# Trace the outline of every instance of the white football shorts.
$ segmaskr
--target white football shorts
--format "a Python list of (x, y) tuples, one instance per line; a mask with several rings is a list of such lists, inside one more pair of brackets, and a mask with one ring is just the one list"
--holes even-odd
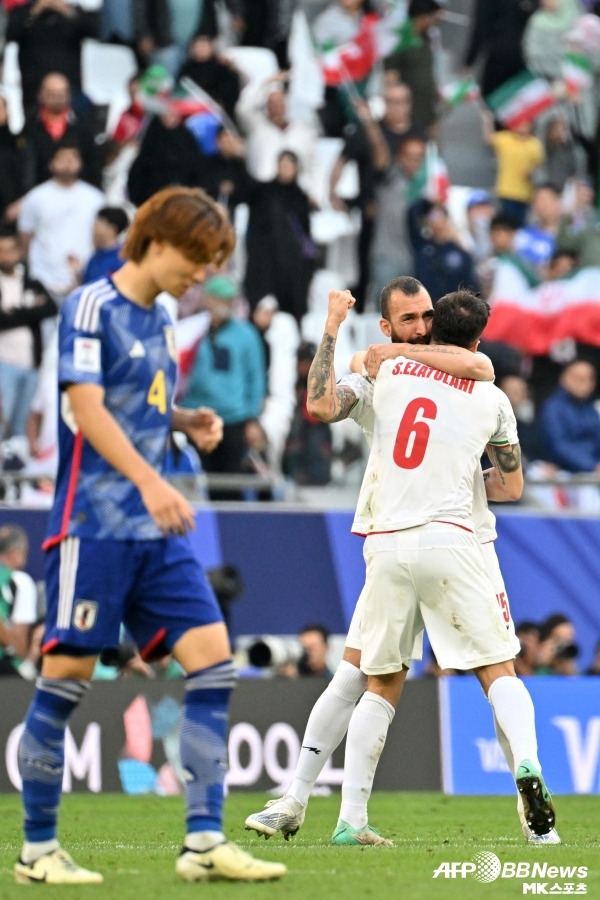
[(519, 642), (508, 629), (493, 585), (485, 569), (480, 545), (474, 533), (455, 525), (433, 522), (427, 525), (386, 534), (369, 535), (365, 540), (366, 579), (354, 616), (360, 624), (361, 669), (367, 674), (387, 674), (396, 672), (415, 658), (415, 640), (419, 640), (425, 627), (440, 668), (470, 669), (512, 659), (519, 650)]

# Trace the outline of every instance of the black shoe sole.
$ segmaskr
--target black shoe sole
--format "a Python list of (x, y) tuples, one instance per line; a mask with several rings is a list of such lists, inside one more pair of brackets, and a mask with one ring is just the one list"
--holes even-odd
[(531, 775), (520, 778), (516, 782), (518, 790), (523, 800), (525, 819), (531, 831), (538, 835), (544, 835), (551, 831), (555, 824), (555, 812), (551, 803), (544, 799), (544, 794), (539, 777)]

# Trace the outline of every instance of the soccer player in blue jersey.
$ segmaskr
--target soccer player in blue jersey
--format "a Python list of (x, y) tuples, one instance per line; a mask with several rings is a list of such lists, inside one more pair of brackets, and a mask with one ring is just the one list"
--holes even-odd
[(25, 815), (25, 842), (14, 872), (17, 883), (101, 884), (103, 875), (80, 867), (60, 846), (56, 834), (64, 761), (64, 733), (71, 716), (86, 692), (101, 648), (118, 644), (120, 622), (125, 624), (146, 659), (171, 652), (186, 672), (185, 695), (180, 726), (180, 756), (185, 775), (186, 837), (175, 870), (186, 881), (275, 879), (286, 873), (283, 865), (255, 859), (225, 839), (222, 828), (228, 701), (235, 679), (227, 632), (216, 599), (192, 551), (186, 531), (194, 526), (193, 508), (161, 475), (170, 429), (185, 431), (202, 450), (214, 449), (222, 434), (222, 422), (210, 409), (186, 410), (171, 407), (177, 362), (171, 320), (154, 298), (163, 290), (179, 298), (193, 283), (203, 281), (208, 265), (221, 265), (232, 252), (235, 236), (223, 210), (199, 189), (168, 188), (153, 196), (137, 211), (124, 247), (125, 264), (113, 275), (74, 291), (62, 307), (59, 330), (59, 464), (55, 499), (45, 546), (48, 608), (42, 666), (18, 751)]

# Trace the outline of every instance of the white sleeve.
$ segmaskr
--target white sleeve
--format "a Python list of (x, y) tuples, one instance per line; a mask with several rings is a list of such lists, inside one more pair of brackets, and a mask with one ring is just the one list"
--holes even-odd
[(354, 392), (357, 398), (357, 402), (352, 408), (348, 417), (356, 422), (363, 431), (367, 441), (371, 446), (374, 427), (373, 396), (373, 383), (369, 378), (355, 373), (351, 373), (342, 377), (338, 383), (350, 387)]
[(34, 192), (29, 192), (23, 199), (18, 219), (18, 231), (27, 234), (34, 233), (37, 227), (38, 219), (35, 197), (31, 195)]
[(33, 624), (37, 619), (37, 587), (31, 576), (25, 572), (19, 571), (13, 571), (11, 578), (15, 586), (15, 598), (12, 607), (10, 618), (13, 624)]
[(497, 427), (496, 431), (489, 441), (490, 444), (499, 446), (508, 444), (513, 445), (518, 444), (518, 436), (516, 419), (512, 407), (508, 398), (500, 389), (497, 389), (499, 397)]

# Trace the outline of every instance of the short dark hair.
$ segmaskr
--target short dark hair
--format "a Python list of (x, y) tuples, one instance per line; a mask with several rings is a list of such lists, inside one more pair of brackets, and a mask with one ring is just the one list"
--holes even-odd
[(567, 616), (561, 613), (556, 613), (551, 615), (540, 624), (540, 640), (543, 641), (549, 638), (556, 627), (563, 624), (572, 624), (572, 620)]
[(51, 163), (62, 150), (74, 150), (78, 152), (81, 158), (82, 152), (80, 144), (75, 138), (65, 138), (57, 142), (52, 149), (48, 162)]
[(408, 296), (415, 296), (424, 287), (420, 281), (412, 276), (402, 275), (393, 279), (384, 286), (381, 292), (380, 296), (381, 314), (383, 318), (389, 319), (389, 304), (392, 293), (397, 290)]
[(490, 313), (489, 304), (471, 291), (463, 289), (459, 289), (440, 298), (435, 306), (431, 336), (432, 341), (437, 343), (452, 344), (465, 348), (471, 347), (480, 337), (487, 323)]
[(16, 223), (5, 223), (0, 226), (0, 239), (6, 239), (19, 240), (19, 237), (16, 225)]
[(17, 525), (5, 525), (0, 528), (0, 555), (3, 555), (15, 547), (20, 547), (24, 548), (29, 546), (29, 539), (26, 531), (21, 527)]
[(507, 230), (516, 231), (520, 228), (517, 222), (512, 216), (504, 213), (496, 213), (490, 221), (490, 231), (496, 228), (501, 228)]
[(117, 235), (121, 234), (129, 225), (129, 217), (127, 213), (123, 208), (119, 207), (106, 206), (100, 209), (96, 214), (96, 218), (102, 219), (110, 224), (116, 231)]
[(325, 644), (327, 644), (330, 636), (330, 632), (328, 628), (321, 624), (308, 624), (301, 628), (298, 635), (302, 635), (308, 632), (316, 632), (320, 634)]
[(407, 14), (409, 18), (413, 18), (417, 16), (430, 14), (436, 12), (441, 9), (442, 4), (433, 0), (412, 0), (410, 1)]

